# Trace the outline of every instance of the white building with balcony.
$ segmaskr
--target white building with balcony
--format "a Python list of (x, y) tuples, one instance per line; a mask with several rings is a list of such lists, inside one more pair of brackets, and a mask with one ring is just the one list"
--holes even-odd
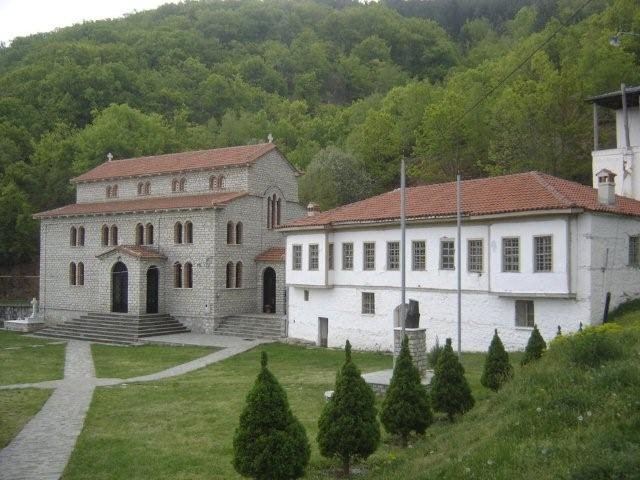
[[(629, 125), (629, 142), (612, 151), (594, 151), (594, 188), (536, 172), (531, 172), (462, 182), (462, 206), (463, 224), (460, 246), (456, 240), (456, 186), (455, 182), (407, 188), (406, 276), (407, 298), (420, 302), (421, 326), (426, 327), (428, 347), (437, 339), (457, 338), (457, 269), (462, 268), (462, 348), (467, 351), (486, 350), (496, 327), (508, 349), (523, 349), (535, 323), (548, 341), (555, 336), (559, 325), (564, 333), (602, 322), (607, 303), (610, 310), (625, 300), (640, 296), (640, 176), (640, 167), (634, 174), (633, 161), (637, 161), (640, 142), (640, 119), (637, 106), (639, 88), (627, 90), (626, 114), (617, 114), (617, 132)], [(286, 235), (286, 282), (288, 289), (288, 336), (313, 341), (321, 345), (342, 346), (347, 338), (356, 348), (392, 350), (395, 310), (400, 303), (400, 191), (395, 191), (293, 221), (281, 229)], [(621, 102), (621, 91), (593, 99), (596, 104), (617, 108)], [(461, 248), (462, 264), (457, 266), (457, 248)]]

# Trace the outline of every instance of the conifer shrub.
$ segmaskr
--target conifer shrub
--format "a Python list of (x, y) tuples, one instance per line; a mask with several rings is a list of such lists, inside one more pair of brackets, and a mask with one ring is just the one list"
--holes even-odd
[(317, 439), (321, 454), (326, 457), (337, 457), (342, 461), (343, 475), (349, 475), (353, 459), (365, 459), (377, 449), (380, 441), (380, 428), (377, 418), (374, 393), (362, 377), (359, 370), (351, 359), (351, 344), (347, 341), (345, 347), (345, 361), (337, 374), (333, 397), (325, 405), (318, 422), (319, 429)]
[(530, 337), (526, 346), (524, 355), (521, 361), (521, 365), (525, 365), (531, 362), (540, 358), (543, 354), (547, 347), (546, 343), (539, 331), (536, 324), (531, 333)]
[(390, 385), (383, 401), (380, 418), (382, 423), (388, 432), (400, 436), (402, 446), (406, 447), (409, 435), (412, 431), (418, 434), (424, 434), (427, 427), (434, 421), (426, 389), (422, 384), (420, 374), (412, 359), (409, 349), (407, 335), (403, 339), (400, 353), (396, 361)]
[(496, 329), (485, 360), (484, 369), (481, 378), (481, 384), (487, 388), (495, 391), (499, 390), (506, 381), (513, 377), (513, 368), (509, 361), (509, 357), (500, 338)]
[(431, 368), (435, 368), (440, 354), (442, 351), (443, 347), (440, 345), (438, 337), (436, 335), (436, 340), (434, 345), (431, 349), (427, 354), (427, 361)]
[(440, 355), (434, 371), (434, 376), (431, 382), (431, 396), (432, 404), (435, 410), (446, 413), (452, 422), (454, 419), (455, 415), (464, 413), (473, 407), (475, 403), (470, 387), (464, 375), (464, 369), (453, 351), (450, 338), (447, 338), (446, 343)]
[(240, 422), (235, 432), (233, 443), (233, 465), (236, 471), (243, 476), (261, 480), (284, 480), (301, 478), (310, 458), (310, 447), (304, 428), (291, 412), (285, 392), (275, 377), (267, 367), (267, 353), (262, 351), (261, 370), (252, 388), (247, 396), (246, 405), (240, 416)]

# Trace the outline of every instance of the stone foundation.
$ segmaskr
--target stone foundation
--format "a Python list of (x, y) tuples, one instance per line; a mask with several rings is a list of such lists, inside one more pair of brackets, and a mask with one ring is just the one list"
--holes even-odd
[[(426, 328), (405, 328), (405, 335), (407, 335), (409, 343), (409, 349), (414, 362), (420, 373), (423, 379), (427, 373), (427, 360), (426, 337)], [(401, 350), (402, 336), (402, 328), (394, 328), (394, 358), (397, 358)]]

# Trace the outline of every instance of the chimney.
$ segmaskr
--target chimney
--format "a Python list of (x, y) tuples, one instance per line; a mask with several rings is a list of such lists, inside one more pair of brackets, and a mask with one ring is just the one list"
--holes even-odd
[(311, 217), (315, 215), (320, 211), (319, 207), (320, 206), (315, 203), (309, 203), (307, 207), (307, 214), (310, 218)]
[(614, 206), (616, 205), (615, 187), (615, 178), (616, 174), (607, 169), (602, 169), (596, 173), (596, 175), (598, 182), (597, 186), (599, 203), (603, 205)]

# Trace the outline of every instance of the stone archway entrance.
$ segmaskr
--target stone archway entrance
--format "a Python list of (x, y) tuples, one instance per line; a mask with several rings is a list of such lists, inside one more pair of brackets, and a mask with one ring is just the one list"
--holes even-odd
[(266, 267), (263, 273), (263, 313), (275, 313), (276, 309), (276, 274), (275, 270), (271, 267)]
[(158, 313), (159, 299), (159, 270), (157, 266), (152, 266), (148, 268), (146, 275), (146, 313), (152, 314), (154, 313)]
[(128, 271), (126, 266), (123, 262), (118, 262), (112, 267), (111, 278), (112, 302), (112, 312), (123, 313), (128, 313)]

